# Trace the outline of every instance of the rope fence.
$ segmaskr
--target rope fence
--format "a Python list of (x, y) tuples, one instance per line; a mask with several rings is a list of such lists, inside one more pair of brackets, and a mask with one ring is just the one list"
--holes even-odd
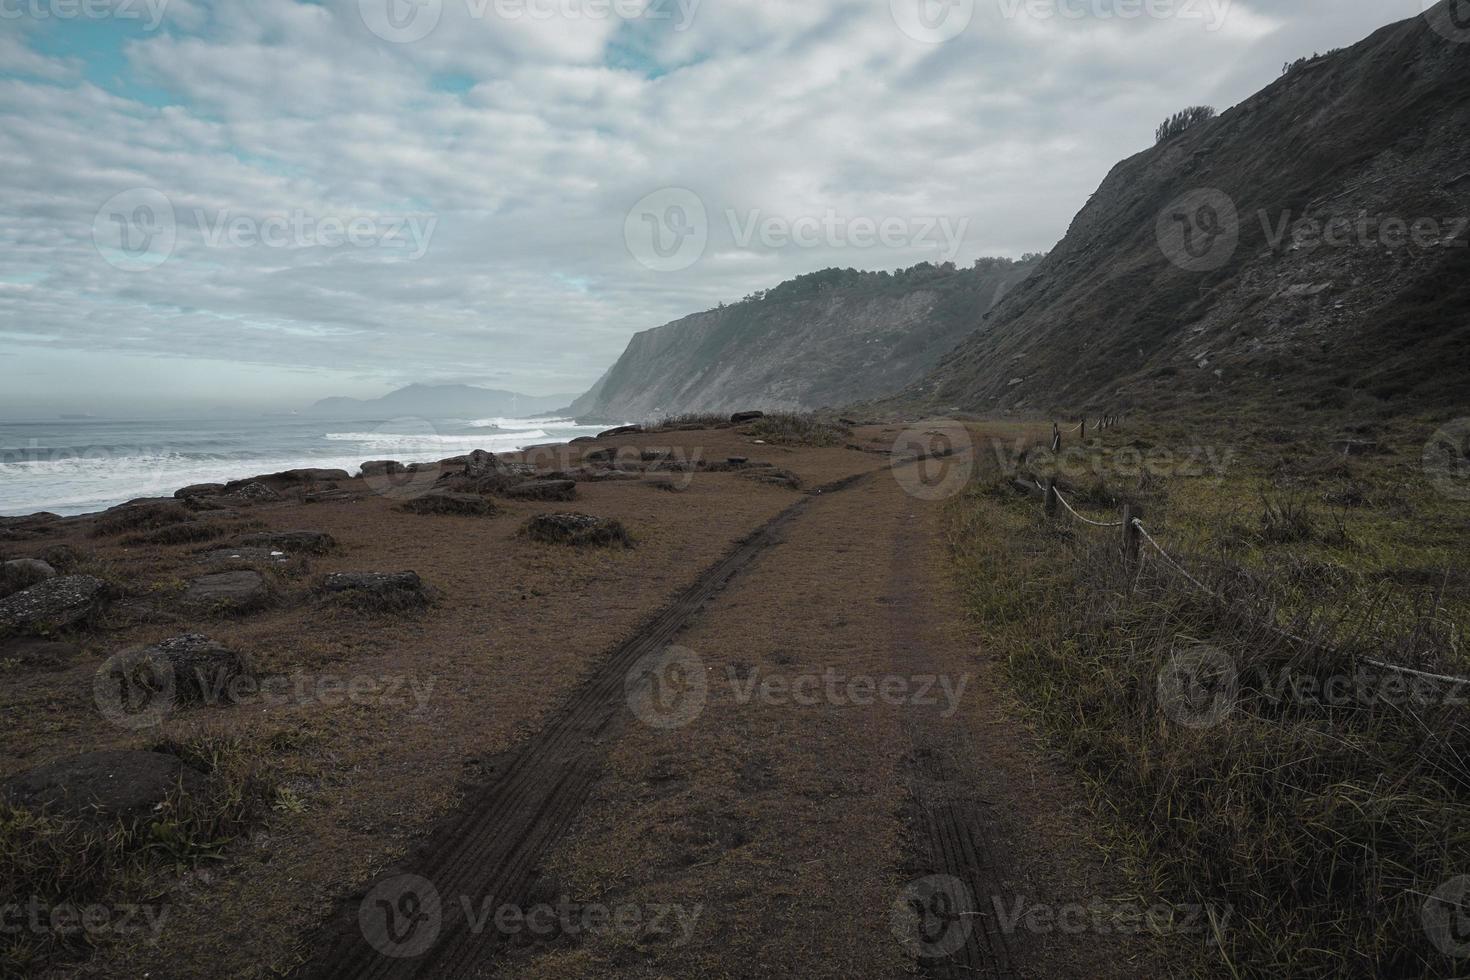
[[(1147, 529), (1131, 504), (1124, 504), (1122, 521), (1098, 521), (1081, 514), (1056, 487), (1056, 480), (1054, 476), (1044, 484), (1033, 477), (1027, 482), (1016, 481), (1016, 486), (1028, 492), (1039, 493), (1043, 500), (1043, 508), (1048, 516), (1056, 516), (1058, 504), (1080, 523), (1091, 527), (1109, 530), (1122, 528), (1124, 559), (1130, 566), (1139, 563), (1139, 541), (1146, 542), (1165, 564), (1196, 587), (1219, 601), (1225, 601), (1223, 596), (1198, 578), (1168, 552)], [(1364, 657), (1363, 662), (1378, 668), (1451, 684), (1470, 685), (1470, 678), (1433, 673)], [(1099, 431), (1119, 425), (1122, 416), (1103, 416), (1094, 425)], [(1312, 642), (1273, 625), (1269, 627), (1285, 638), (1306, 646), (1313, 646)], [(1052, 452), (1060, 453), (1062, 430), (1053, 422)], [(1068, 432), (1081, 431), (1085, 435), (1088, 423), (1086, 418)]]

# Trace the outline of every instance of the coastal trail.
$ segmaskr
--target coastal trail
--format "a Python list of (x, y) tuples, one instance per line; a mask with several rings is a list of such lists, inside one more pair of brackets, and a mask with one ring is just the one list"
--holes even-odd
[[(944, 504), (920, 499), (886, 465), (807, 493), (744, 540), (603, 660), (541, 729), (507, 753), (416, 851), (344, 903), (302, 977), (885, 976), (1139, 976), (1151, 952), (1137, 939), (1027, 928), (1025, 911), (1083, 905), (1123, 889), (1099, 861), (1080, 793), (1007, 712), (995, 664), (969, 640), (943, 552)], [(530, 927), (543, 909), (548, 930)]]

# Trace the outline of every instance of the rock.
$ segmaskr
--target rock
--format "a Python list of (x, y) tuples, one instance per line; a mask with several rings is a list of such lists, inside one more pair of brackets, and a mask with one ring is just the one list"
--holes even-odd
[(687, 482), (670, 478), (665, 477), (661, 478), (656, 478), (646, 481), (646, 485), (665, 492), (680, 493), (685, 492), (688, 488)]
[(632, 546), (631, 537), (618, 520), (577, 513), (551, 513), (538, 515), (532, 518), (523, 526), (522, 533), (534, 540), (546, 543), (565, 544), (577, 546)]
[(765, 417), (764, 411), (746, 411), (734, 413), (730, 417), (730, 422), (734, 424), (739, 424), (754, 421)]
[(479, 479), (500, 474), (506, 471), (506, 465), (492, 453), (481, 450), (477, 450), (466, 456), (462, 475), (475, 479)]
[(672, 454), (672, 450), (668, 449), (651, 449), (640, 452), (640, 459), (644, 462), (653, 462), (666, 460), (670, 458)]
[(23, 666), (44, 671), (60, 671), (68, 668), (80, 654), (80, 649), (74, 644), (37, 638), (17, 638), (0, 644), (0, 665), (11, 660)]
[(224, 611), (243, 611), (262, 605), (269, 594), (262, 574), (253, 570), (238, 570), (206, 574), (193, 580), (184, 596), (184, 601), (191, 605)]
[(201, 483), (188, 486), (175, 491), (174, 497), (183, 500), (194, 497), (205, 496), (213, 496), (221, 494), (226, 490), (224, 484), (216, 483)]
[(369, 572), (338, 572), (327, 575), (322, 582), (322, 589), (328, 592), (410, 590), (421, 591), (424, 587), (421, 579), (413, 570), (391, 573)]
[(291, 530), (289, 531), (270, 531), (245, 535), (240, 538), (240, 545), (247, 547), (258, 547), (294, 553), (326, 554), (336, 546), (335, 540), (331, 535), (321, 531), (309, 530)]
[(9, 560), (0, 565), (0, 596), (7, 596), (23, 590), (43, 581), (56, 577), (57, 572), (51, 565), (42, 560), (22, 558)]
[(230, 491), (227, 495), (236, 499), (255, 502), (270, 502), (282, 500), (281, 495), (264, 484), (257, 481), (247, 481)]
[(595, 437), (591, 436), (580, 436), (570, 440), (569, 444), (577, 444), (595, 442)]
[(398, 461), (386, 460), (376, 460), (362, 463), (360, 467), (361, 475), (365, 477), (377, 477), (401, 474), (409, 471), (408, 467)]
[(172, 676), (174, 701), (180, 705), (216, 700), (227, 696), (234, 679), (253, 676), (254, 669), (249, 657), (197, 633), (191, 633), (169, 638), (145, 649), (141, 655), (155, 667), (150, 676)]
[(644, 431), (642, 425), (626, 425), (607, 430), (600, 433), (597, 437), (599, 439), (628, 434), (642, 433)]
[(566, 501), (574, 499), (576, 495), (576, 483), (570, 480), (536, 480), (513, 486), (506, 491), (506, 496), (517, 499), (552, 501)]
[(340, 602), (367, 611), (396, 611), (421, 608), (430, 604), (432, 598), (429, 590), (414, 571), (391, 573), (367, 572), (341, 572), (328, 575), (320, 582), (322, 592)]
[(400, 509), (410, 513), (423, 514), (453, 514), (469, 516), (486, 516), (494, 513), (495, 509), (489, 501), (476, 494), (440, 489), (410, 499), (400, 504)]
[(178, 757), (162, 753), (132, 750), (111, 750), (86, 753), (57, 760), (11, 778), (4, 784), (3, 795), (12, 805), (63, 816), (138, 821), (147, 817), (181, 787), (186, 794), (199, 792), (204, 787), (204, 774), (184, 764)]
[(608, 447), (586, 452), (581, 458), (586, 462), (610, 462), (614, 460), (616, 456), (616, 451), (613, 447)]
[(351, 475), (346, 470), (340, 469), (316, 468), (299, 468), (268, 475), (263, 478), (288, 483), (329, 483), (352, 479)]
[(745, 466), (748, 462), (748, 458), (746, 457), (735, 456), (727, 458), (727, 463), (732, 467), (736, 467), (737, 468)]
[(130, 535), (123, 539), (123, 545), (143, 545), (147, 544), (166, 545), (201, 542), (221, 537), (225, 534), (225, 529), (217, 525), (200, 520), (171, 524), (158, 528)]
[(259, 562), (282, 564), (288, 561), (289, 557), (285, 552), (265, 547), (235, 547), (210, 550), (201, 554), (198, 560), (209, 563), (217, 563), (230, 561)]
[(105, 597), (106, 586), (103, 581), (92, 576), (72, 575), (51, 578), (0, 601), (0, 628), (6, 627), (23, 632), (42, 632), (74, 625), (99, 610)]
[(622, 481), (639, 480), (640, 476), (636, 473), (611, 469), (590, 468), (583, 470), (583, 477), (589, 482)]

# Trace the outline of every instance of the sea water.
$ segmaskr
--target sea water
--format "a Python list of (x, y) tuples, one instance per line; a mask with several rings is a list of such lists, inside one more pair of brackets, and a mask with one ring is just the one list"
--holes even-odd
[(47, 511), (65, 516), (97, 511), (139, 497), (168, 496), (181, 487), (202, 482), (221, 482), (301, 467), (339, 468), (355, 475), (362, 461), (389, 458), (403, 463), (429, 462), (479, 449), (502, 453), (538, 444), (563, 442), (600, 431), (606, 426), (583, 426), (568, 418), (402, 419), (339, 420), (300, 415), (243, 419), (118, 419), (0, 420), (0, 517)]

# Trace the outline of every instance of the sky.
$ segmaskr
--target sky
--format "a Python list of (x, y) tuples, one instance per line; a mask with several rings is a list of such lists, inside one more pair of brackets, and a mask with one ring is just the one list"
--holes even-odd
[(884, 269), (1049, 250), (1114, 163), (1151, 145), (1155, 125), (1186, 104), (1234, 105), (1278, 77), (1284, 61), (1354, 43), (1380, 26), (1421, 13), (1418, 0), (240, 0), (0, 0), (0, 418), (78, 412), (292, 409), (328, 395), (374, 396), (407, 383), (471, 383), (535, 394), (581, 393), (618, 357), (631, 334), (827, 266)]

